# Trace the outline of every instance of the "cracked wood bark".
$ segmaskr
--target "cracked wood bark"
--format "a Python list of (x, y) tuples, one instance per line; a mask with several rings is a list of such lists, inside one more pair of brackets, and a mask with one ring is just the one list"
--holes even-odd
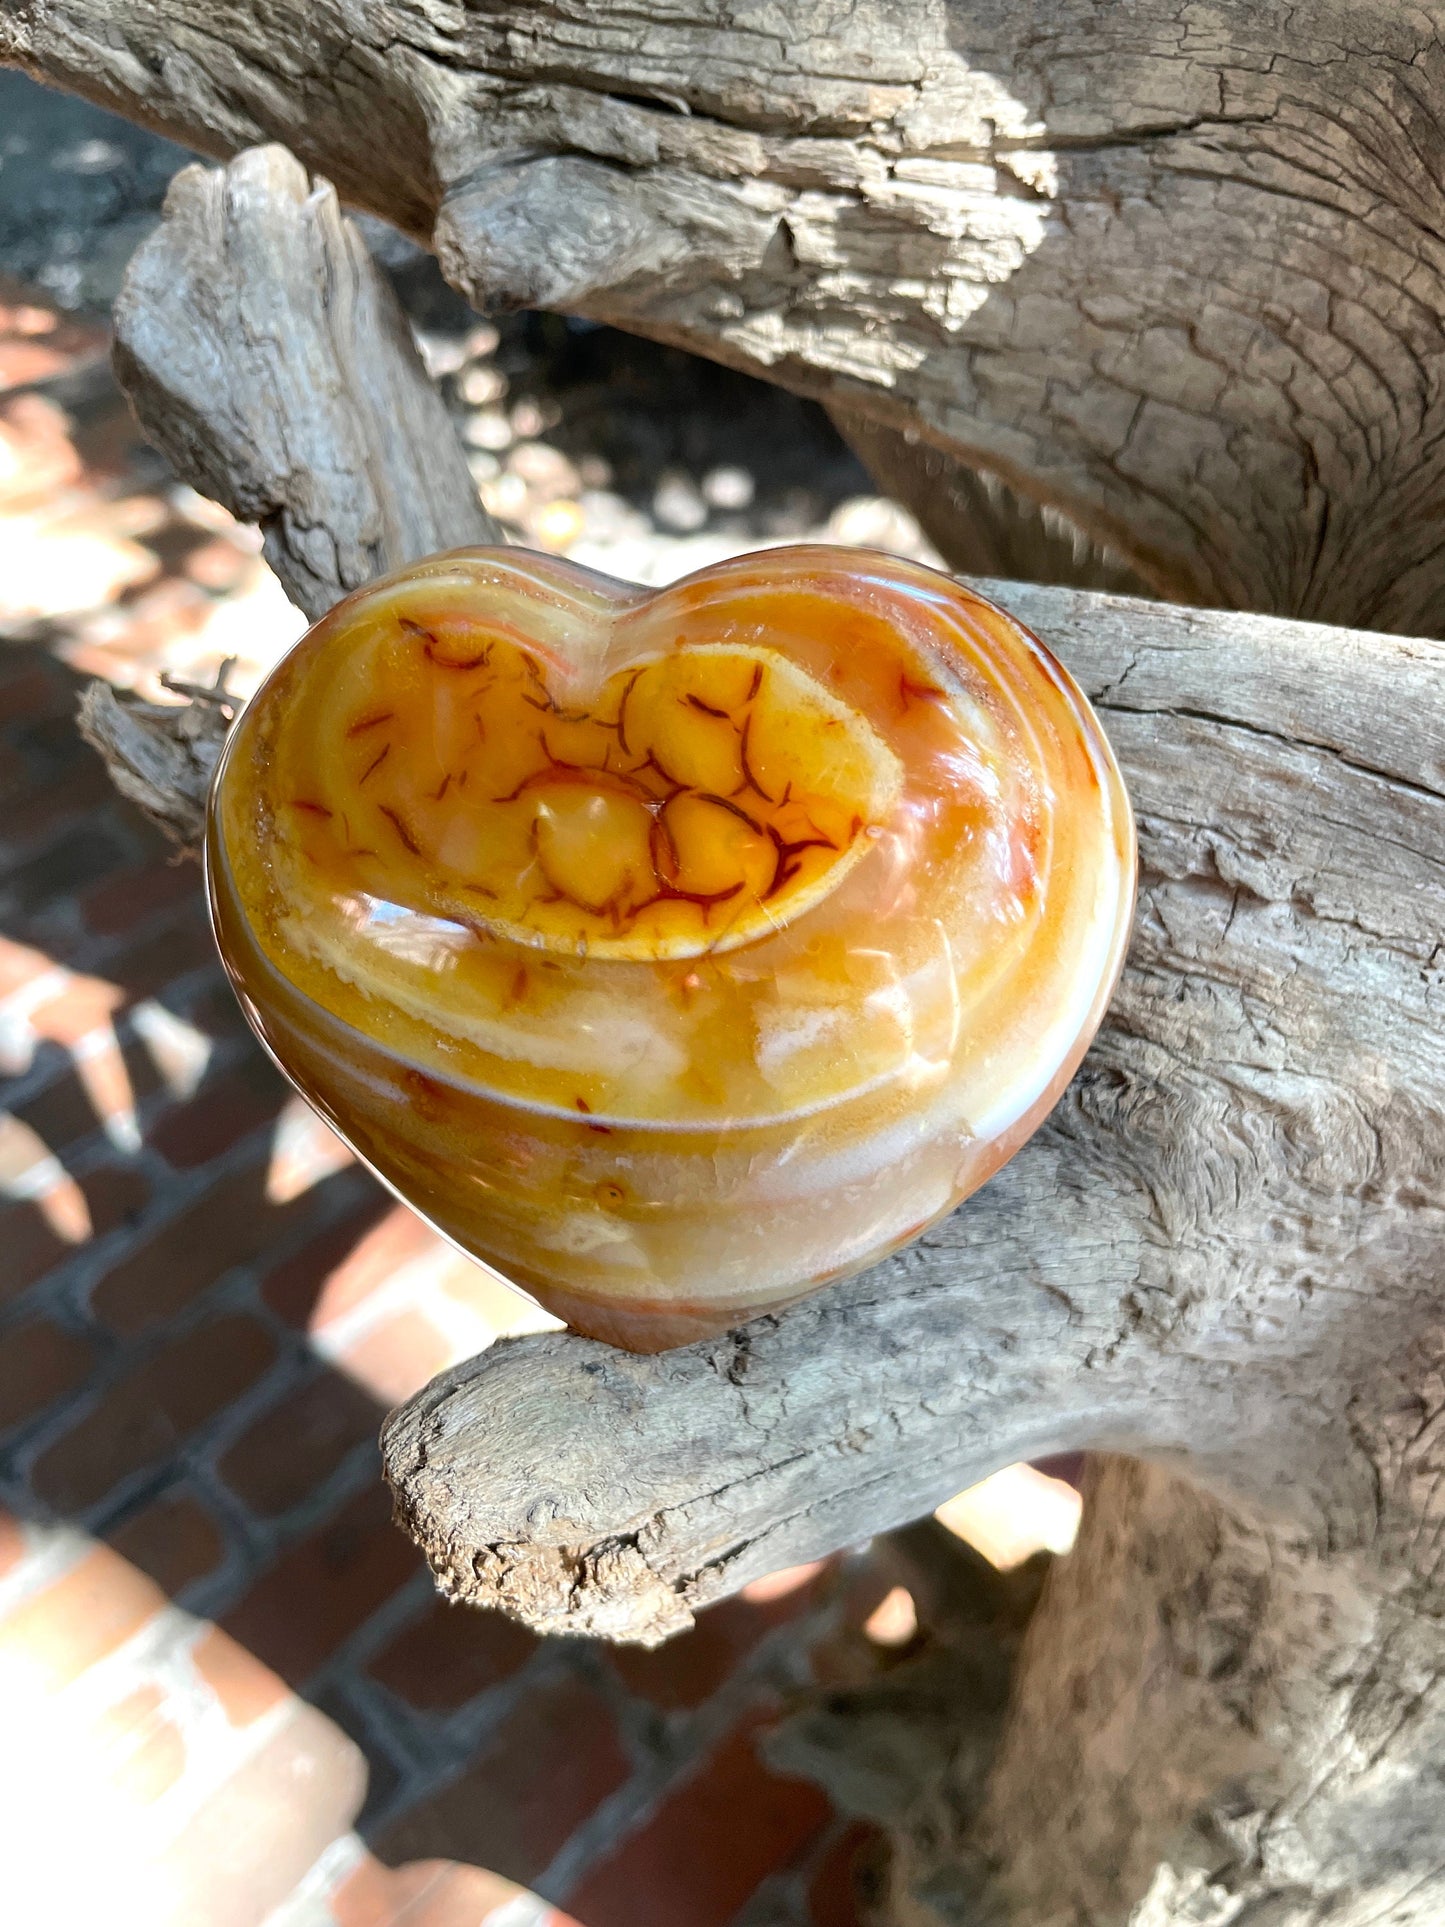
[(435, 247), (452, 279), (485, 306), (510, 301), (579, 311), (714, 355), (928, 438), (1064, 513), (1162, 592), (1187, 600), (1430, 634), (1445, 592), (1445, 245), (1438, 214), (1445, 161), (1445, 14), (1437, 0), (1316, 0), (867, 0), (800, 13), (713, 0), (456, 6), (449, 0), (272, 0), (269, 5), (181, 0), (0, 0), (0, 57), (215, 154), (279, 138), (353, 200)]
[[(1102, 708), (1138, 806), (1145, 873), (1132, 963), (1100, 1041), (1045, 1131), (964, 1210), (890, 1265), (716, 1343), (642, 1360), (566, 1335), (507, 1343), (439, 1380), (390, 1420), (384, 1442), (399, 1509), (455, 1595), (502, 1606), (543, 1627), (655, 1640), (752, 1575), (919, 1515), (964, 1482), (1012, 1458), (1083, 1445), (1137, 1454), (1099, 1468), (1077, 1557), (1057, 1570), (1030, 1628), (1007, 1705), (965, 1664), (931, 1697), (958, 1731), (886, 1817), (898, 1843), (892, 1904), (899, 1922), (1105, 1923), (1225, 1927), (1422, 1927), (1445, 1910), (1435, 1797), (1445, 1747), (1439, 1544), (1445, 1521), (1445, 1339), (1439, 1311), (1445, 1244), (1445, 653), (1438, 644), (997, 583), (992, 590), (1059, 650)], [(179, 446), (191, 480), (239, 458), (222, 410)], [(356, 494), (327, 498), (331, 547), (349, 551)], [(150, 320), (191, 327), (153, 283)]]

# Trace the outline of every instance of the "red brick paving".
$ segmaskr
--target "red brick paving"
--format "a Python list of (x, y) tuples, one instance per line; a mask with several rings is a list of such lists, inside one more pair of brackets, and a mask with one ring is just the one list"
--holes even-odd
[[(395, 1208), (379, 1191), (370, 1190), (342, 1220), (313, 1237), (292, 1254), (267, 1269), (259, 1287), (266, 1304), (288, 1324), (306, 1330), (324, 1293), (333, 1297), (345, 1272), (353, 1269), (370, 1235), (382, 1221), (392, 1216)], [(388, 1265), (369, 1267), (368, 1292), (387, 1279)]]
[(503, 1908), (511, 1927), (575, 1927), (554, 1909), (532, 1911), (524, 1922), (516, 1914), (518, 1891), (513, 1884), (485, 1870), (435, 1861), (419, 1863), (393, 1871), (368, 1858), (353, 1872), (331, 1900), (334, 1927), (483, 1927), (494, 1918), (500, 1927)]
[(123, 1700), (101, 1713), (96, 1723), (97, 1752), (109, 1771), (107, 1776), (127, 1800), (142, 1808), (152, 1805), (181, 1780), (186, 1763), (185, 1743), (176, 1725), (165, 1716), (165, 1694), (154, 1684), (138, 1687)]
[(286, 1701), (286, 1690), (278, 1676), (218, 1627), (211, 1626), (192, 1650), (192, 1662), (198, 1675), (215, 1694), (230, 1725), (239, 1729), (251, 1726), (265, 1714)]
[(392, 1525), (389, 1498), (379, 1481), (373, 1481), (280, 1558), (221, 1619), (228, 1631), (295, 1685), (305, 1681), (402, 1586), (422, 1569), (418, 1553)]
[(477, 1696), (517, 1673), (539, 1648), (539, 1638), (518, 1623), (496, 1612), (463, 1612), (437, 1599), (366, 1664), (366, 1675), (414, 1709), (424, 1712), (450, 1712), (470, 1704)]
[(216, 1465), (222, 1479), (258, 1518), (270, 1518), (299, 1506), (361, 1444), (374, 1442), (377, 1434), (377, 1403), (360, 1385), (329, 1371), (292, 1390), (263, 1413), (225, 1451)]
[(92, 1348), (86, 1339), (44, 1318), (10, 1328), (0, 1351), (0, 1428), (18, 1425), (82, 1383), (92, 1363)]
[[(724, 1927), (770, 1875), (792, 1893), (791, 1927), (847, 1927), (848, 1846), (819, 1793), (768, 1773), (753, 1747), (761, 1708), (798, 1677), (840, 1611), (828, 1574), (775, 1599), (729, 1602), (655, 1655), (541, 1641), (507, 1620), (446, 1607), (430, 1593), (418, 1556), (391, 1523), (373, 1442), (385, 1404), (490, 1336), (491, 1292), (469, 1289), (435, 1239), (353, 1168), (268, 1194), (271, 1143), (286, 1093), (241, 1022), (209, 942), (196, 866), (173, 864), (160, 838), (111, 793), (72, 725), (79, 676), (34, 641), (7, 641), (0, 586), (0, 1068), (12, 1073), (8, 1109), (52, 1163), (0, 1208), (0, 1500), (0, 1653), (47, 1699), (36, 1743), (36, 1815), (90, 1801), (107, 1838), (148, 1842), (135, 1866), (87, 1865), (84, 1823), (73, 1819), (74, 1867), (35, 1863), (51, 1917), (99, 1917), (122, 1901), (157, 1927), (256, 1927), (305, 1877), (338, 1927), (481, 1927), (530, 1880), (557, 1898), (570, 1889), (584, 1927)], [(0, 407), (0, 432), (29, 465), (0, 515), (65, 485), (96, 530), (151, 529), (156, 570), (98, 645), (55, 627), (59, 646), (143, 675), (256, 569), (251, 542), (183, 524), (152, 494), (143, 513), (114, 513), (135, 431), (114, 399), (77, 425), (46, 395), (14, 393)], [(0, 391), (98, 343), (0, 291)], [(171, 1063), (132, 1014), (149, 999), (195, 1046)], [(387, 1868), (352, 1833), (370, 1771), (377, 1804), (367, 1835), (405, 1867)], [(46, 1782), (45, 1745), (60, 1731), (86, 1773)], [(540, 1903), (512, 1927), (569, 1927)], [(0, 1705), (0, 1745), (17, 1745), (12, 1707)]]
[(370, 1386), (387, 1407), (402, 1401), (418, 1386), (426, 1382), (453, 1363), (453, 1348), (448, 1338), (421, 1309), (404, 1306), (347, 1346), (340, 1355), (342, 1366)]
[(656, 1809), (649, 1821), (595, 1868), (566, 1898), (570, 1909), (590, 1927), (673, 1927), (685, 1919), (690, 1927), (725, 1927), (768, 1875), (791, 1862), (826, 1827), (831, 1813), (825, 1796), (812, 1784), (775, 1777), (757, 1755), (755, 1722), (750, 1721), (726, 1737)]
[[(0, 1304), (21, 1294), (75, 1255), (76, 1247), (60, 1236), (35, 1204), (20, 1203), (0, 1209)], [(100, 1167), (80, 1177), (78, 1181), (88, 1207), (93, 1239), (117, 1228), (143, 1208), (151, 1187), (141, 1171), (121, 1166)]]
[[(102, 1086), (97, 1083), (94, 1061), (86, 1065), (83, 1077), (78, 1067), (51, 1079), (29, 1099), (13, 1101), (7, 1109), (22, 1120), (52, 1152), (63, 1154), (97, 1137), (108, 1121), (113, 1124), (128, 1106), (156, 1093), (162, 1083), (144, 1052), (120, 1051), (125, 1083), (124, 1098), (110, 1088), (110, 1077)], [(103, 1113), (96, 1100), (112, 1097), (109, 1119)]]
[(219, 1569), (225, 1556), (225, 1527), (195, 1495), (183, 1489), (162, 1495), (129, 1516), (107, 1534), (110, 1546), (152, 1579), (172, 1598)]
[(222, 1173), (175, 1216), (156, 1224), (151, 1236), (134, 1238), (125, 1254), (103, 1274), (90, 1296), (93, 1313), (111, 1330), (127, 1336), (138, 1334), (179, 1314), (227, 1272), (260, 1256), (304, 1213), (270, 1209), (264, 1197), (264, 1164), (252, 1164)]
[(97, 1545), (68, 1572), (29, 1595), (0, 1618), (0, 1653), (54, 1692), (72, 1683), (145, 1626), (165, 1605), (165, 1597), (154, 1584), (108, 1549)]
[(632, 1767), (608, 1703), (581, 1682), (570, 1680), (535, 1688), (517, 1706), (463, 1775), (425, 1799), (379, 1836), (378, 1851), (387, 1860), (427, 1859), (443, 1853), (493, 1870), (521, 1883), (533, 1883), (543, 1874), (577, 1827), (630, 1778)]
[(193, 1098), (174, 1107), (149, 1134), (149, 1141), (174, 1169), (187, 1170), (209, 1163), (252, 1132), (274, 1123), (285, 1094), (284, 1079), (266, 1060), (252, 1055), (236, 1068), (204, 1083)]
[[(241, 1752), (232, 1771), (180, 1831), (158, 1865), (158, 1883), (170, 1902), (165, 1918), (177, 1924), (204, 1922), (206, 1927), (255, 1927), (289, 1895), (326, 1847), (345, 1830), (359, 1803), (365, 1777), (364, 1759), (333, 1723), (304, 1703), (291, 1701), (282, 1722), (256, 1751)], [(253, 1740), (251, 1733), (237, 1736), (243, 1745)]]
[(276, 1343), (262, 1324), (239, 1313), (215, 1320), (165, 1345), (102, 1395), (99, 1401), (41, 1453), (34, 1463), (32, 1483), (39, 1497), (66, 1514), (87, 1511), (124, 1479), (175, 1457), (193, 1432), (251, 1386), (276, 1359)]
[(796, 1616), (799, 1602), (789, 1595), (778, 1601), (750, 1604), (738, 1598), (724, 1601), (699, 1618), (693, 1628), (653, 1650), (631, 1647), (614, 1647), (607, 1652), (607, 1662), (630, 1691), (661, 1708), (673, 1711), (698, 1708), (720, 1689), (770, 1630)]

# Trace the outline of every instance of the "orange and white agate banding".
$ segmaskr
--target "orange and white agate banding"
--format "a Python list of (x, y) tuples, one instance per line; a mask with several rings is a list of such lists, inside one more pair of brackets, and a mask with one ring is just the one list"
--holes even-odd
[(346, 598), (275, 669), (233, 729), (214, 787), (206, 859), (217, 942), (251, 1022), (298, 1088), (407, 1204), (579, 1330), (641, 1351), (659, 1349), (737, 1324), (870, 1263), (925, 1228), (985, 1181), (1043, 1120), (1086, 1051), (1119, 974), (1132, 910), (1136, 853), (1130, 809), (1112, 752), (1088, 703), (1048, 651), (1001, 610), (941, 574), (872, 553), (811, 546), (742, 557), (655, 592), (519, 550), (467, 550), (434, 557)]

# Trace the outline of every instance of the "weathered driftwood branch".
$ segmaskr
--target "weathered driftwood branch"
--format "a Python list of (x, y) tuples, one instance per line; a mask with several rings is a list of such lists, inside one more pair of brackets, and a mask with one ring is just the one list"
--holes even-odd
[(837, 403), (828, 410), (836, 427), (862, 460), (882, 493), (909, 504), (924, 531), (954, 572), (1133, 594), (1147, 593), (1147, 585), (1119, 556), (1100, 547), (1051, 507), (1041, 507), (1025, 499), (989, 472), (975, 470), (932, 440), (888, 426)]
[[(916, 1515), (970, 1477), (1019, 1455), (1087, 1443), (1137, 1452), (1100, 1466), (1077, 1555), (1044, 1591), (1004, 1709), (995, 1685), (980, 1717), (977, 1668), (962, 1662), (923, 1685), (974, 1743), (937, 1753), (890, 1809), (899, 1922), (1121, 1923), (1149, 1888), (1142, 1923), (1421, 1927), (1445, 1910), (1434, 1788), (1445, 1746), (1438, 1542), (1445, 1525), (1445, 1347), (1439, 1312), (1445, 1261), (1445, 656), (1440, 645), (1008, 585), (993, 588), (1068, 659), (1103, 710), (1139, 806), (1144, 870), (1134, 955), (1108, 1026), (1055, 1117), (1029, 1148), (955, 1218), (886, 1267), (714, 1344), (642, 1360), (564, 1335), (507, 1343), (440, 1380), (389, 1421), (385, 1445), (399, 1508), (454, 1593), (554, 1627), (654, 1640), (751, 1575)], [(338, 553), (356, 536), (333, 498)]]
[(1445, 309), (1445, 245), (1438, 227), (1445, 58), (1439, 6), (1341, 0), (1303, 10), (1285, 0), (1042, 0), (1024, 7), (987, 0), (865, 0), (781, 27), (772, 13), (708, 1), (686, 10), (611, 0), (548, 9), (508, 0), (481, 8), (386, 0), (361, 8), (294, 0), (216, 11), (209, 0), (3, 0), (0, 56), (216, 155), (278, 138), (343, 193), (436, 248), (452, 280), (484, 306), (510, 301), (585, 312), (725, 359), (927, 435), (1061, 509), (1165, 592), (1185, 599), (1413, 632), (1436, 630), (1445, 583), (1445, 389), (1436, 378)]
[[(265, 554), (293, 602), (313, 619), (372, 577), (442, 548), (505, 539), (478, 501), (455, 429), (423, 366), (394, 294), (326, 182), (310, 183), (294, 156), (275, 146), (245, 153), (226, 169), (188, 168), (170, 186), (163, 222), (131, 261), (114, 316), (116, 370), (144, 430), (186, 481), (264, 531)], [(209, 781), (227, 729), (226, 710), (212, 702), (177, 709), (148, 705), (95, 682), (81, 699), (81, 730), (105, 760), (118, 787), (190, 854), (199, 851)]]
[(194, 166), (177, 175), (168, 193), (163, 222), (132, 259), (114, 317), (116, 370), (148, 436), (194, 486), (264, 532), (266, 556), (292, 600), (312, 619), (377, 574), (443, 548), (502, 539), (478, 501), (455, 429), (423, 367), (396, 297), (326, 182), (312, 185), (294, 156), (275, 146), (248, 152), (223, 172)]
[(81, 694), (78, 716), (80, 733), (100, 754), (117, 789), (162, 828), (184, 854), (198, 856), (203, 840), (208, 789), (229, 725), (229, 713), (219, 705), (194, 700), (179, 708), (148, 703), (99, 680), (91, 682)]

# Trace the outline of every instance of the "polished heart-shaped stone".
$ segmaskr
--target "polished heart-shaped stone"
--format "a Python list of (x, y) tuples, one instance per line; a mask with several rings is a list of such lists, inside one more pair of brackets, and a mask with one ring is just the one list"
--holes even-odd
[(1091, 709), (1048, 651), (1002, 611), (942, 575), (863, 551), (796, 547), (739, 559), (653, 592), (522, 551), (467, 550), (436, 557), (349, 596), (298, 642), (237, 721), (216, 777), (206, 856), (219, 947), (251, 1021), (289, 1077), (396, 1192), (464, 1250), (494, 1266), (579, 1330), (644, 1350), (721, 1330), (873, 1261), (935, 1220), (994, 1172), (1046, 1114), (1088, 1045), (1120, 968), (1134, 892), (1133, 822), (1115, 762)]

